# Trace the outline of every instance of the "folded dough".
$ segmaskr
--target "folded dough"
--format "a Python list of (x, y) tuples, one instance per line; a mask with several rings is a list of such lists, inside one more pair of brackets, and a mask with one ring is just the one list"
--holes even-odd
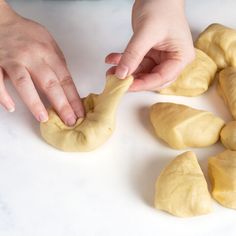
[(214, 199), (224, 206), (229, 208), (233, 208), (236, 209), (236, 151), (226, 150), (225, 151), (215, 156), (210, 158), (208, 162), (208, 171), (210, 179), (212, 183), (212, 194)]
[(163, 140), (168, 143), (170, 147), (177, 149), (181, 149), (189, 147), (203, 147), (211, 145), (217, 142), (219, 138), (220, 132), (224, 124), (224, 121), (211, 113), (210, 112), (194, 109), (184, 105), (172, 103), (157, 103), (152, 105), (150, 109), (150, 119), (155, 131), (156, 135)]
[(232, 121), (228, 123), (227, 123), (223, 129), (222, 130), (220, 134), (221, 141), (224, 146), (228, 149), (236, 151), (236, 121)]
[(200, 49), (203, 51), (213, 59), (217, 65), (219, 69), (226, 68), (224, 67), (231, 66), (236, 66), (236, 31), (233, 29), (224, 26), (220, 24), (212, 24), (206, 28), (199, 36), (195, 43), (196, 48)]
[(228, 67), (220, 72), (219, 75), (218, 91), (220, 95), (221, 95), (235, 120), (236, 118), (236, 68), (230, 67)]
[(66, 126), (55, 112), (54, 110), (50, 109), (49, 112), (49, 118), (48, 122), (40, 124), (40, 128), (42, 137), (51, 145), (61, 150), (66, 151), (90, 151), (97, 148), (105, 142), (110, 136), (113, 132), (115, 124), (115, 113), (119, 102), (125, 92), (127, 91), (133, 80), (131, 76), (123, 80), (121, 80), (115, 77), (110, 75), (107, 79), (104, 91), (99, 95), (91, 94), (87, 97), (83, 99), (83, 103), (85, 108), (86, 114), (85, 119), (79, 119), (76, 124), (72, 127)]
[(178, 156), (167, 165), (162, 171), (156, 182), (155, 203), (155, 207), (162, 210), (166, 211), (176, 216), (185, 217), (195, 216), (210, 213), (212, 210), (212, 201), (210, 196), (205, 178), (199, 165), (196, 157), (194, 153), (189, 151)]
[(162, 94), (178, 95), (185, 96), (197, 96), (205, 92), (214, 78), (215, 74), (217, 70), (217, 67), (215, 63), (210, 57), (200, 50), (199, 49), (195, 49), (195, 56), (196, 54), (194, 61), (187, 65), (183, 71), (181, 73), (175, 82), (174, 82), (169, 86), (159, 91)]

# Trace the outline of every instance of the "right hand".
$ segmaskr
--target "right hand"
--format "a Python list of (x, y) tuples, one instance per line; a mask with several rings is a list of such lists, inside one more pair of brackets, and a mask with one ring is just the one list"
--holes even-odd
[(48, 114), (37, 92), (36, 87), (46, 95), (51, 104), (65, 124), (70, 126), (74, 125), (78, 117), (84, 117), (84, 109), (82, 103), (71, 76), (68, 70), (64, 56), (55, 41), (46, 29), (38, 23), (31, 21), (20, 16), (11, 9), (5, 2), (0, 0), (0, 102), (7, 110), (11, 112), (15, 110), (15, 105), (12, 99), (8, 93), (4, 85), (4, 79), (9, 78), (24, 102), (37, 120), (43, 122), (48, 121)]

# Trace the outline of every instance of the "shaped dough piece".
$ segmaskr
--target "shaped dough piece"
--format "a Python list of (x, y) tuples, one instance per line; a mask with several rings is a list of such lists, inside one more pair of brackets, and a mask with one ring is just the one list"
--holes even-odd
[(222, 144), (228, 149), (236, 151), (236, 121), (232, 121), (227, 124), (226, 125), (222, 130), (220, 134)]
[(236, 31), (233, 29), (224, 26), (219, 24), (212, 24), (206, 28), (199, 36), (195, 43), (196, 48), (197, 48), (203, 51), (214, 60), (220, 70), (221, 69), (230, 66), (236, 66)]
[(185, 96), (197, 96), (207, 91), (210, 84), (213, 80), (216, 72), (217, 71), (217, 67), (215, 63), (212, 59), (199, 49), (195, 49), (195, 56), (196, 54), (194, 61), (186, 66), (185, 68), (181, 73), (175, 82), (174, 82), (169, 86), (165, 88), (160, 91), (161, 94), (165, 94)]
[(225, 122), (211, 113), (206, 111), (194, 109), (184, 105), (172, 103), (157, 103), (152, 105), (150, 109), (150, 119), (155, 131), (156, 135), (167, 143), (168, 143), (170, 147), (177, 149), (183, 149), (189, 147), (203, 147), (211, 145), (217, 142), (219, 138), (220, 132)]
[(194, 153), (189, 151), (178, 156), (165, 167), (158, 178), (156, 183), (155, 202), (155, 207), (162, 210), (166, 211), (176, 216), (187, 217), (201, 215), (210, 213), (212, 210), (212, 201), (210, 196), (205, 178), (199, 165), (196, 157)]
[(233, 208), (236, 209), (236, 151), (227, 150), (215, 156), (210, 158), (208, 162), (208, 171), (210, 179), (212, 183), (212, 194), (214, 199), (224, 206), (229, 208)]
[(104, 91), (99, 95), (91, 94), (83, 100), (84, 105), (86, 113), (86, 117), (83, 119), (79, 119), (76, 124), (72, 127), (66, 126), (63, 122), (58, 116), (51, 108), (49, 111), (49, 118), (48, 122), (40, 124), (40, 128), (42, 137), (51, 145), (61, 150), (74, 152), (77, 151), (89, 151), (93, 150), (97, 148), (101, 145), (110, 137), (113, 132), (115, 125), (115, 113), (119, 102), (123, 95), (128, 89), (132, 83), (133, 79), (131, 76), (123, 80), (118, 79), (114, 76), (108, 76), (107, 79)]
[(234, 119), (236, 119), (236, 68), (230, 67), (228, 67), (220, 72), (219, 75), (218, 91), (221, 96), (228, 107)]

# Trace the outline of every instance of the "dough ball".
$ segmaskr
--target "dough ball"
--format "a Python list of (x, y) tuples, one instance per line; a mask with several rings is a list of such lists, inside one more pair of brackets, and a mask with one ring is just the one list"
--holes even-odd
[(162, 171), (156, 182), (155, 203), (155, 207), (162, 210), (166, 211), (176, 216), (187, 217), (201, 215), (210, 213), (212, 210), (212, 201), (210, 196), (205, 178), (199, 165), (196, 157), (194, 153), (189, 151), (178, 156), (167, 165)]
[(211, 182), (212, 182), (212, 192), (213, 198), (217, 201), (222, 205), (229, 208), (233, 208), (236, 209), (236, 151), (227, 150), (217, 155), (210, 158), (208, 162), (208, 170)]
[(233, 29), (224, 26), (219, 24), (212, 24), (206, 28), (199, 36), (195, 43), (196, 48), (197, 48), (203, 51), (214, 60), (220, 70), (221, 69), (230, 66), (236, 66), (236, 31)]
[(236, 151), (236, 121), (232, 121), (227, 124), (226, 125), (222, 130), (220, 134), (221, 141), (222, 143), (227, 149), (234, 150)]
[(228, 67), (220, 72), (219, 75), (218, 91), (221, 96), (228, 107), (234, 119), (236, 119), (236, 68), (230, 67)]
[(215, 63), (212, 59), (199, 49), (195, 49), (195, 53), (196, 57), (195, 57), (194, 61), (187, 65), (185, 68), (181, 73), (175, 82), (174, 82), (169, 86), (161, 90), (160, 91), (161, 94), (178, 95), (183, 96), (197, 96), (207, 91), (210, 84), (213, 80), (216, 72), (217, 71), (217, 67)]
[(211, 145), (217, 142), (219, 138), (220, 132), (224, 124), (224, 121), (211, 113), (206, 111), (200, 110), (195, 109), (184, 105), (172, 103), (157, 103), (152, 105), (150, 109), (150, 119), (155, 131), (156, 135), (167, 143), (168, 143), (170, 147), (177, 149), (183, 149), (189, 147), (203, 147)]
[(114, 130), (115, 126), (115, 113), (120, 100), (129, 87), (132, 83), (133, 79), (131, 76), (123, 80), (118, 79), (114, 76), (108, 76), (107, 79), (104, 91), (99, 95), (91, 94), (83, 100), (86, 115), (84, 119), (79, 119), (73, 127), (66, 126), (53, 109), (49, 109), (49, 120), (45, 123), (41, 123), (40, 126), (41, 134), (47, 143), (61, 150), (74, 152), (77, 151), (90, 151), (96, 149), (106, 141), (110, 137)]

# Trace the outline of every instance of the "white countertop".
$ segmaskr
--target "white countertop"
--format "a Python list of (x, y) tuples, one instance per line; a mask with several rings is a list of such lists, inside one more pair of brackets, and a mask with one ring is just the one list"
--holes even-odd
[[(38, 124), (21, 102), (10, 84), (9, 89), (17, 104), (16, 113), (10, 114), (0, 108), (0, 236), (144, 236), (152, 236), (186, 235), (207, 236), (236, 235), (236, 212), (214, 203), (214, 213), (204, 216), (185, 219), (177, 218), (153, 208), (154, 183), (162, 168), (174, 157), (182, 151), (172, 150), (156, 139), (151, 131), (148, 116), (148, 107), (156, 102), (165, 101), (177, 102), (212, 111), (226, 120), (230, 120), (230, 116), (221, 99), (217, 94), (214, 85), (203, 97), (193, 98), (162, 96), (150, 92), (130, 93), (125, 96), (120, 105), (117, 115), (117, 126), (115, 132), (108, 142), (94, 152), (86, 153), (65, 153), (54, 149), (45, 143), (40, 137)], [(86, 95), (91, 92), (100, 92), (104, 85), (104, 75), (107, 67), (104, 63), (104, 58), (107, 53), (114, 51), (121, 51), (124, 47), (131, 34), (130, 21), (130, 14), (132, 1), (118, 1), (10, 1), (16, 10), (25, 16), (38, 21), (47, 27), (54, 36), (65, 54), (71, 71), (82, 96)], [(236, 28), (236, 1), (224, 0), (205, 1), (187, 0), (187, 13), (194, 37), (209, 24), (215, 22), (219, 22)], [(205, 172), (208, 157), (224, 149), (219, 143), (208, 148), (200, 149), (195, 149), (203, 169)]]

